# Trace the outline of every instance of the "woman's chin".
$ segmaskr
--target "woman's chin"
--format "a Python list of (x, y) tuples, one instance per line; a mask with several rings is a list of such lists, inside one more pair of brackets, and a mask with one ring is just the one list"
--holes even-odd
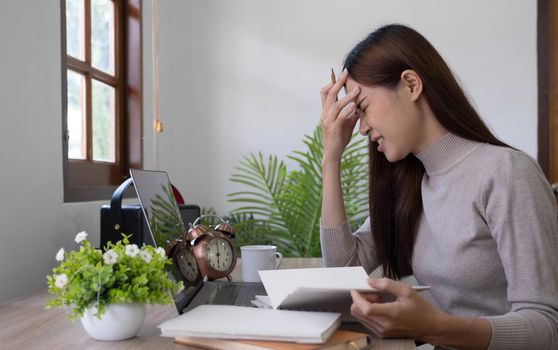
[(400, 159), (397, 159), (393, 157), (390, 156), (389, 153), (384, 153), (384, 155), (389, 162), (393, 163), (399, 160)]
[(389, 152), (388, 150), (384, 150), (386, 151), (382, 152), (388, 161), (392, 163), (399, 161), (405, 158), (406, 156), (407, 155), (396, 152)]

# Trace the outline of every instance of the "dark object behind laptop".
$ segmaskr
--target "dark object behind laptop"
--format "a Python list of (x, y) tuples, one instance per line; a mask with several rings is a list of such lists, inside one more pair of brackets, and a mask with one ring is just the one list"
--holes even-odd
[[(122, 205), (122, 199), (127, 190), (133, 182), (131, 178), (123, 182), (112, 195), (111, 204), (102, 206), (100, 211), (101, 231), (100, 248), (104, 249), (109, 242), (115, 243), (122, 239), (122, 234), (131, 235), (130, 240), (130, 244), (136, 244), (140, 246), (144, 244), (154, 244), (141, 208), (140, 204)], [(201, 212), (199, 205), (179, 205), (180, 213), (184, 223), (191, 223), (200, 216)]]

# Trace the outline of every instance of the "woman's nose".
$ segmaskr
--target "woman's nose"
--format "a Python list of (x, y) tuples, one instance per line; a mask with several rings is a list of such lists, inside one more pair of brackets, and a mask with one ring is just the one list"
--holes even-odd
[(360, 123), (359, 127), (359, 131), (361, 135), (365, 136), (369, 133), (371, 128), (367, 125), (365, 121), (361, 118), (359, 122)]

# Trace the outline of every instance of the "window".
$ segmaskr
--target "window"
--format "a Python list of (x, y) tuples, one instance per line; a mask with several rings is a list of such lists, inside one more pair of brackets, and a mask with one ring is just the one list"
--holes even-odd
[(75, 201), (108, 199), (113, 191), (127, 176), (130, 167), (141, 168), (142, 163), (141, 142), (141, 13), (140, 0), (61, 0), (62, 18), (62, 73), (63, 118), (62, 123), (64, 170), (64, 201)]

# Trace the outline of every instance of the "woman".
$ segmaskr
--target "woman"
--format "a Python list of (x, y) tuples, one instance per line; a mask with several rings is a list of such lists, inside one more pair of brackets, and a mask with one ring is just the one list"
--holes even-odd
[[(395, 295), (396, 301), (383, 303), (378, 296), (353, 292), (352, 314), (375, 334), (385, 337), (411, 337), (437, 346), (464, 349), (558, 349), (558, 229), (556, 204), (550, 186), (535, 161), (527, 155), (504, 144), (491, 133), (470, 103), (445, 62), (427, 40), (414, 30), (401, 25), (388, 25), (373, 32), (353, 49), (346, 58), (342, 75), (320, 90), (323, 108), (321, 121), (324, 137), (322, 222), (321, 231), (322, 255), (327, 266), (362, 265), (369, 273), (381, 265), (385, 279), (369, 279), (369, 286)], [(347, 223), (340, 180), (340, 159), (358, 120), (360, 133), (370, 138), (370, 218), (353, 235)], [(420, 285), (432, 285), (430, 290), (419, 294), (406, 285), (395, 280), (413, 274)], [(336, 98), (343, 87), (348, 91), (344, 98)]]

